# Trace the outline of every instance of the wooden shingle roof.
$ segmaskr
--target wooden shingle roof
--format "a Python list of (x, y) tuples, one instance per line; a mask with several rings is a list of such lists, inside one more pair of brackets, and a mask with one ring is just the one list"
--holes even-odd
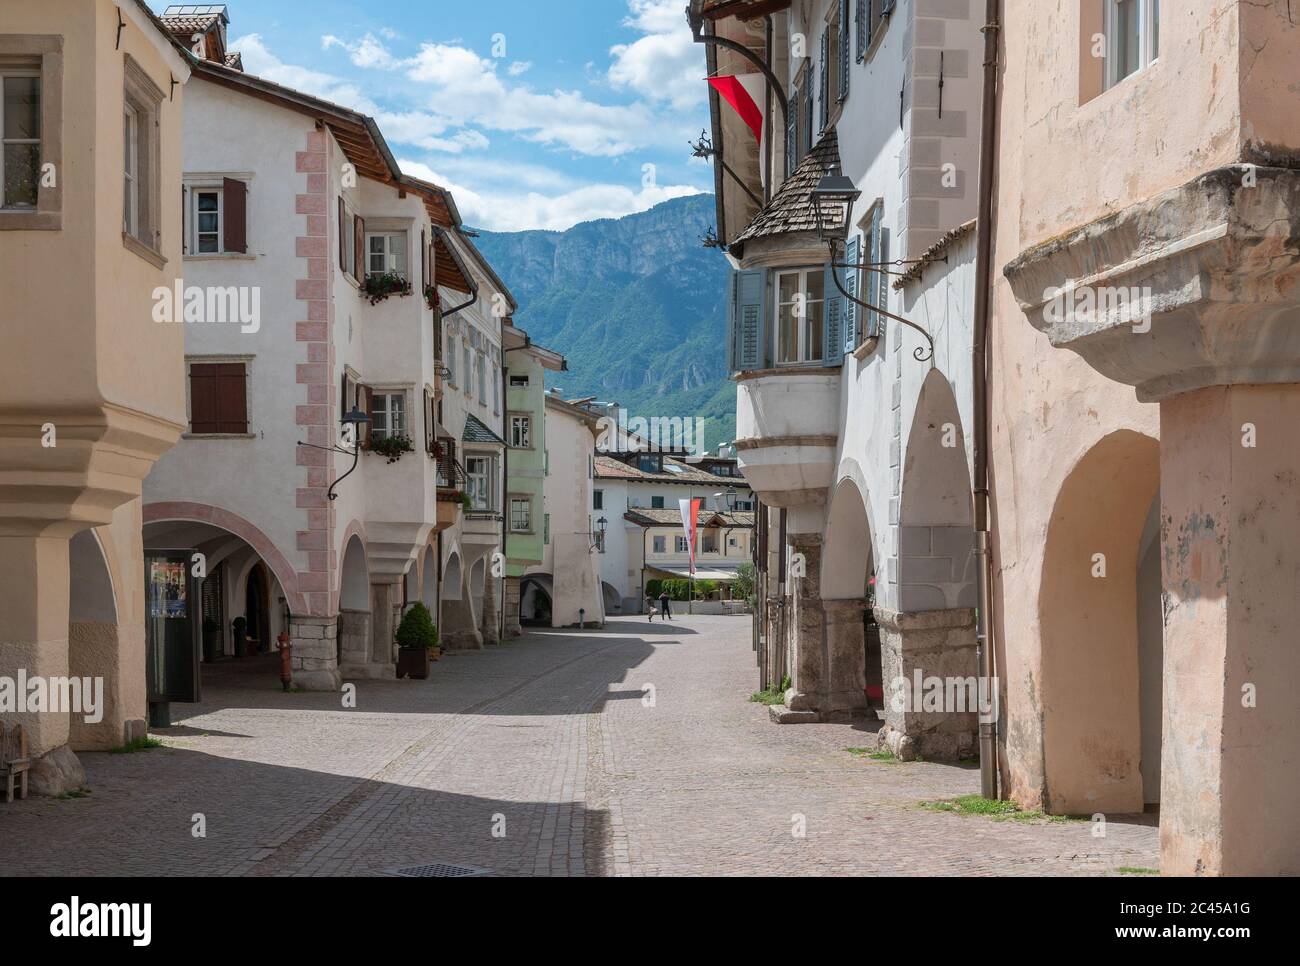
[[(731, 249), (738, 254), (740, 246), (749, 240), (781, 234), (816, 231), (817, 225), (811, 193), (825, 175), (840, 166), (836, 131), (832, 129), (826, 133), (803, 159), (769, 202), (731, 244)], [(842, 211), (825, 210), (823, 214), (827, 221), (826, 227), (831, 230), (844, 229), (844, 217)]]

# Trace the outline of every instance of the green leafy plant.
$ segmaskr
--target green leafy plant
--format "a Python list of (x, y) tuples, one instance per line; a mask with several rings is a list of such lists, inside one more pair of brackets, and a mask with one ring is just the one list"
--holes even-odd
[(411, 282), (396, 272), (371, 273), (366, 276), (362, 289), (372, 306), (394, 295), (404, 297), (412, 294)]
[(732, 597), (738, 599), (744, 599), (752, 608), (755, 604), (755, 568), (751, 562), (746, 562), (738, 565), (732, 589)]
[(432, 615), (425, 604), (416, 602), (403, 616), (396, 633), (396, 640), (401, 647), (431, 650), (438, 646), (439, 640), (438, 631), (432, 619)]
[(461, 502), (464, 510), (468, 511), (472, 509), (472, 501), (468, 493), (463, 492), (461, 495)]
[(125, 745), (110, 750), (110, 754), (130, 754), (151, 749), (165, 747), (163, 741), (150, 735), (144, 735), (133, 739)]
[(432, 310), (437, 310), (439, 306), (439, 298), (436, 287), (432, 285), (425, 285), (423, 293), (427, 307)]
[(395, 463), (401, 458), (402, 454), (414, 451), (414, 446), (410, 437), (403, 434), (395, 434), (372, 439), (369, 446), (369, 450), (385, 457), (389, 464)]

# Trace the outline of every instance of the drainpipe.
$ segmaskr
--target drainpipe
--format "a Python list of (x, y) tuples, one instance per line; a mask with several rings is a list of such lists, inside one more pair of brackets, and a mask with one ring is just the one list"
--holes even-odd
[[(990, 412), (988, 386), (989, 354), (988, 331), (991, 303), (993, 216), (993, 188), (997, 155), (995, 139), (996, 129), (998, 46), (1001, 27), (999, 0), (986, 0), (986, 23), (982, 30), (984, 37), (982, 121), (978, 206), (976, 284), (973, 342), (974, 472), (973, 486), (978, 593), (977, 650), (981, 677), (993, 697), (992, 683), (997, 672), (991, 621), (988, 445)], [(990, 720), (979, 721), (981, 792), (986, 799), (999, 798), (997, 705)]]
[[(510, 501), (509, 490), (509, 455), (510, 447), (508, 442), (503, 448), (502, 469), (502, 539), (501, 550), (503, 562), (502, 574), (498, 599), (498, 643), (505, 643), (505, 589), (507, 580)], [(506, 351), (503, 346), (502, 357), (500, 397), (503, 420), (503, 435), (508, 432), (507, 426), (509, 422), (507, 398), (506, 394), (508, 385), (508, 368), (505, 364), (505, 355)]]

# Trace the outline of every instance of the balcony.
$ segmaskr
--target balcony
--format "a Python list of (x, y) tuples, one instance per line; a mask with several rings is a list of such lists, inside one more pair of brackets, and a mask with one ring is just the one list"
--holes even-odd
[(747, 483), (767, 505), (785, 507), (823, 500), (835, 474), (840, 406), (841, 378), (840, 369), (813, 366), (754, 370), (737, 374), (737, 449), (739, 464)]
[(435, 531), (445, 530), (456, 525), (463, 518), (466, 475), (456, 456), (455, 440), (450, 439), (440, 439), (437, 457), (436, 518)]

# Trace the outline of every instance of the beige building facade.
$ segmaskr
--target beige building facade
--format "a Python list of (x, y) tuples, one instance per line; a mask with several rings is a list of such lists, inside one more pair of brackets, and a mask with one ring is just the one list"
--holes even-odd
[(89, 681), (103, 692), (96, 716), (60, 708), (0, 705), (0, 720), (25, 727), (33, 757), (32, 790), (53, 795), (80, 786), (84, 777), (74, 751), (111, 749), (144, 732), (146, 709), (144, 581), (141, 536), (141, 482), (184, 429), (183, 331), (151, 321), (154, 290), (172, 285), (181, 268), (180, 185), (183, 94), (190, 62), (143, 3), (100, 0), (53, 0), (38, 4), (5, 4), (0, 10), (0, 81), (4, 89), (5, 170), (0, 177), (0, 255), (6, 297), (0, 300), (0, 327), (7, 340), (0, 381), (0, 673), (11, 702), (23, 703), (17, 681)]

